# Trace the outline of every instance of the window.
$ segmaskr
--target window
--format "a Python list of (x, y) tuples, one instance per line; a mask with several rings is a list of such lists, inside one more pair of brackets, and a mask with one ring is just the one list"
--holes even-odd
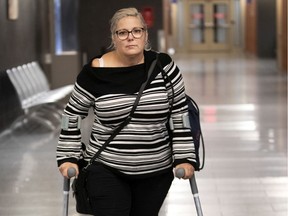
[(56, 55), (68, 54), (72, 54), (77, 52), (78, 48), (78, 30), (77, 25), (78, 25), (77, 21), (78, 13), (78, 0), (54, 0), (54, 17), (55, 17), (54, 21), (55, 43), (55, 51)]

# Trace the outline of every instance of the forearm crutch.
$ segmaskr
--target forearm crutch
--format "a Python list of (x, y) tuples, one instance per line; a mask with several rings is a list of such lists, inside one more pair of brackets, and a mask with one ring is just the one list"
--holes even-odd
[[(198, 216), (203, 216), (203, 214), (200, 200), (199, 196), (198, 189), (196, 181), (195, 174), (189, 179), (191, 189), (194, 199), (194, 201), (197, 213)], [(176, 169), (175, 174), (177, 178), (183, 178), (185, 175), (185, 170), (182, 168), (178, 168), (180, 169)]]
[(68, 178), (64, 177), (63, 190), (63, 202), (64, 200), (63, 205), (64, 205), (63, 208), (63, 216), (68, 216), (69, 199), (70, 183), (70, 178), (74, 177), (76, 175), (76, 171), (75, 168), (69, 168), (67, 172), (68, 172)]

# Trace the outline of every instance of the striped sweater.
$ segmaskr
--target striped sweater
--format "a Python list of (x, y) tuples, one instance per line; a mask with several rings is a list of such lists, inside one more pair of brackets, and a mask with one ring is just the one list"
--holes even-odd
[[(183, 127), (182, 120), (182, 115), (187, 113), (187, 105), (185, 101), (185, 92), (183, 80), (180, 71), (168, 54), (160, 53), (159, 58), (164, 70), (169, 77), (171, 82), (165, 82), (160, 70), (157, 66), (153, 72), (148, 86), (144, 89), (143, 94), (129, 124), (125, 126), (122, 130), (108, 145), (96, 161), (118, 172), (131, 176), (143, 176), (154, 175), (171, 170), (173, 166), (182, 163), (191, 163), (193, 166), (196, 162), (195, 150), (191, 134), (189, 129)], [(71, 162), (76, 163), (81, 156), (87, 161), (92, 158), (95, 153), (100, 147), (109, 137), (113, 131), (128, 115), (137, 96), (137, 93), (141, 85), (146, 78), (146, 73), (151, 63), (156, 56), (155, 52), (151, 51), (144, 51), (145, 63), (129, 67), (113, 68), (93, 68), (91, 65), (92, 59), (88, 64), (84, 66), (77, 78), (74, 89), (67, 105), (64, 110), (64, 114), (69, 116), (69, 121), (68, 128), (61, 130), (56, 154), (59, 167), (63, 162)], [(77, 120), (79, 115), (82, 119), (88, 115), (88, 111), (92, 106), (94, 113), (94, 119), (89, 143), (86, 143), (86, 148), (82, 151), (81, 144), (81, 130), (77, 126)], [(174, 125), (174, 129), (169, 137), (167, 126), (170, 105), (172, 101), (171, 83), (174, 89), (174, 97), (171, 115)]]

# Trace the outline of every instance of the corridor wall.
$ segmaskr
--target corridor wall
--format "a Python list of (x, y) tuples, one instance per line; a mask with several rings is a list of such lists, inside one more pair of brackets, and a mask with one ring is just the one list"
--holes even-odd
[(0, 45), (1, 49), (0, 56), (0, 69), (2, 70), (26, 63), (35, 60), (40, 61), (43, 54), (47, 51), (49, 47), (48, 40), (48, 22), (45, 17), (48, 13), (47, 0), (27, 0), (23, 1), (19, 0), (18, 7), (19, 5), (18, 11), (19, 15), (18, 19), (14, 20), (8, 20), (8, 0), (0, 0), (0, 25), (1, 29), (0, 38)]
[(275, 58), (276, 56), (276, 2), (269, 0), (251, 0), (246, 2), (246, 17), (245, 21), (246, 27), (245, 34), (245, 50), (250, 53), (254, 54), (259, 57), (264, 58)]

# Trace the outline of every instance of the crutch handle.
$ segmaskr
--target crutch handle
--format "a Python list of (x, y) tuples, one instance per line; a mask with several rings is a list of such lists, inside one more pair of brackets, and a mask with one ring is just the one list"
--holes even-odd
[(76, 174), (76, 169), (73, 167), (69, 167), (71, 168), (68, 168), (67, 174), (69, 178), (71, 178), (75, 176)]
[(68, 191), (69, 193), (70, 187), (70, 178), (74, 177), (76, 174), (76, 169), (72, 167), (70, 167), (67, 172), (68, 178), (64, 177), (64, 181), (63, 188), (64, 191)]
[(177, 170), (176, 168), (175, 175), (178, 179), (179, 177), (179, 179), (184, 177), (185, 176), (185, 172), (184, 168), (178, 168)]

